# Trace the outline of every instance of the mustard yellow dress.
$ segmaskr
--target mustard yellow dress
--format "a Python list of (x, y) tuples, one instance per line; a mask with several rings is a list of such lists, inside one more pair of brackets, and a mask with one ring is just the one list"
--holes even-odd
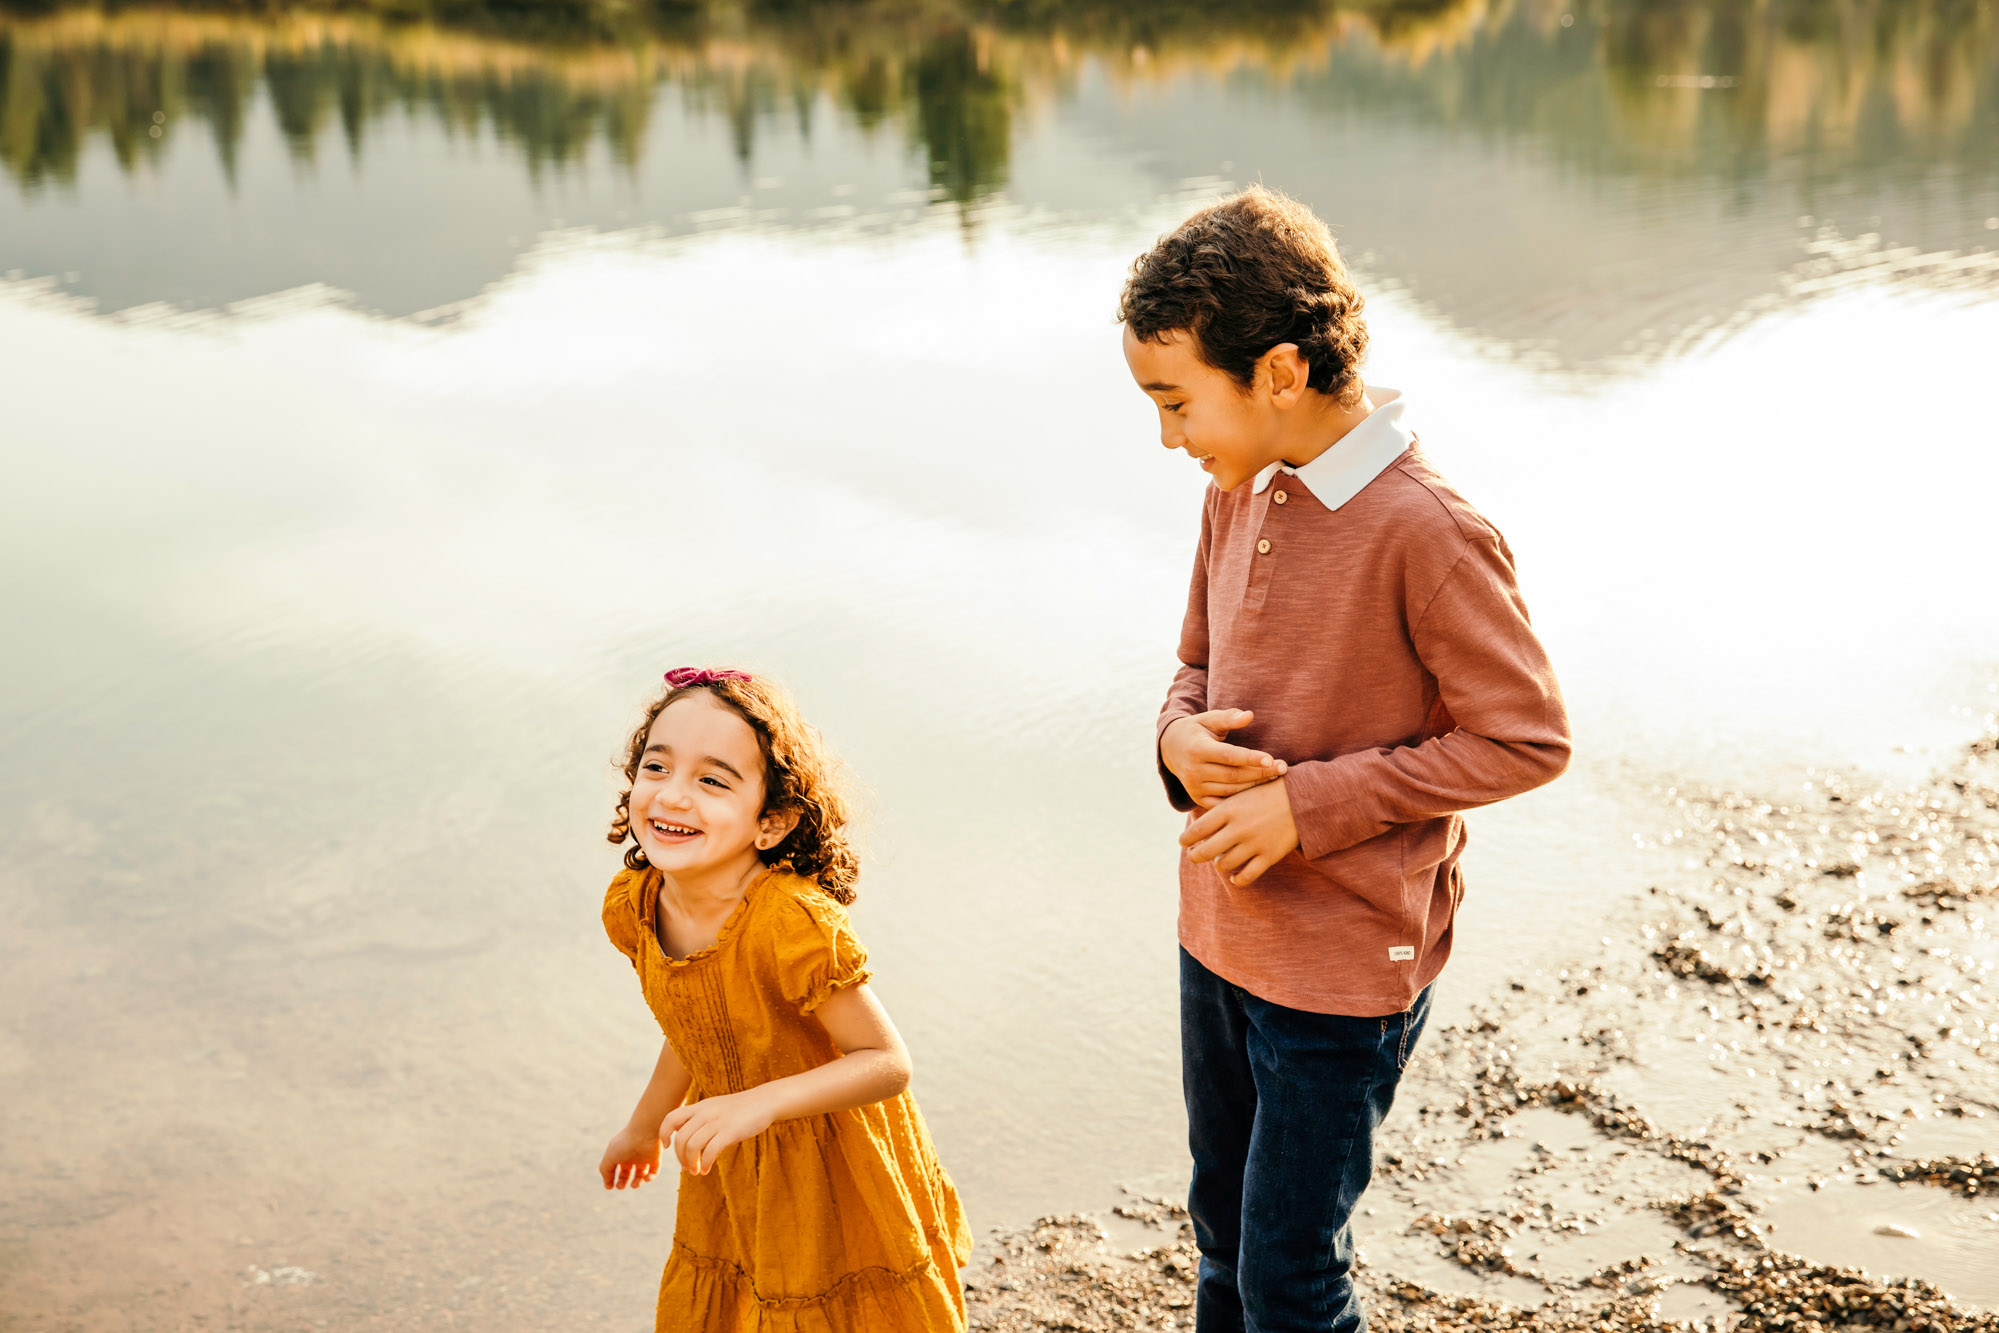
[[(969, 1260), (971, 1237), (955, 1188), (941, 1166), (915, 1102), (907, 1092), (867, 1107), (786, 1120), (721, 1153), (706, 1176), (680, 1175), (676, 1236), (659, 1291), (655, 1329), (660, 1333), (953, 1333), (967, 1326), (958, 1269)], [(627, 870), (610, 883), (602, 915), (609, 938), (634, 963), (646, 1001), (692, 1080), (691, 1099), (736, 1092), (825, 1064), (841, 1053), (812, 1013), (834, 990), (868, 981), (867, 959), (843, 909), (809, 880), (778, 869), (755, 883), (708, 948), (676, 961), (665, 953), (653, 928), (659, 874)]]

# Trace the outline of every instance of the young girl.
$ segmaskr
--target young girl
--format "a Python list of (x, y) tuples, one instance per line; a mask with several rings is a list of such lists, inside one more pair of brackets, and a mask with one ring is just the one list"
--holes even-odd
[(683, 668), (666, 674), (666, 688), (631, 736), (610, 841), (633, 844), (606, 895), (602, 918), (612, 942), (631, 959), (666, 1042), (628, 1124), (611, 1139), (599, 1167), (606, 1188), (635, 1188), (655, 1177), (664, 1143), (683, 1167), (674, 1244), (661, 1281), (655, 1326), (665, 1333), (932, 1333), (966, 1328), (958, 1270), (969, 1258), (970, 1231), (908, 1088), (911, 1061), (897, 1031), (869, 988), (865, 956), (842, 907), (854, 901), (857, 864), (828, 753), (779, 687), (740, 672)]

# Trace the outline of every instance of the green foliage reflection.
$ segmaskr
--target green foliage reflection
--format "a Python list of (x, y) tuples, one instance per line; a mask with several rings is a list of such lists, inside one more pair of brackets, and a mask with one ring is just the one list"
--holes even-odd
[(1658, 168), (1724, 151), (1766, 156), (1844, 142), (1877, 154), (1999, 159), (1999, 21), (1993, 0), (1270, 0), (1220, 6), (1195, 0), (382, 0), (311, 7), (132, 8), (0, 1), (0, 163), (26, 189), (73, 180), (89, 143), (101, 137), (127, 172), (140, 169), (183, 133), (205, 133), (231, 172), (259, 97), (299, 161), (309, 164), (334, 138), (357, 157), (385, 117), (425, 117), (461, 136), (493, 136), (513, 146), (533, 173), (564, 168), (599, 147), (626, 164), (638, 159), (662, 87), (727, 125), (746, 164), (763, 127), (784, 116), (807, 128), (829, 106), (870, 132), (897, 134), (924, 158), (935, 195), (969, 204), (1005, 189), (1016, 116), (1068, 89), (1086, 65), (1131, 85), (1189, 75), (1316, 81), (1314, 96), (1390, 107), (1485, 132), (1528, 133), (1597, 164)]

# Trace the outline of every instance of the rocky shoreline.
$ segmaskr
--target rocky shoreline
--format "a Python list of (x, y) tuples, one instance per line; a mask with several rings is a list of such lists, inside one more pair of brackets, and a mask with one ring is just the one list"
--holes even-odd
[[(1999, 951), (1999, 733), (1991, 733), (1927, 781), (1903, 790), (1865, 789), (1839, 774), (1814, 773), (1781, 800), (1727, 792), (1664, 791), (1657, 845), (1675, 865), (1634, 907), (1608, 911), (1601, 946), (1568, 967), (1513, 982), (1461, 1024), (1432, 1034), (1408, 1071), (1357, 1230), (1370, 1322), (1387, 1333), (1501, 1329), (1530, 1333), (1859, 1333), (1999, 1333), (1999, 1011), (1989, 985)], [(1181, 1207), (1159, 1193), (1133, 1195), (1104, 1215), (1063, 1215), (993, 1238), (967, 1276), (973, 1328), (995, 1332), (1191, 1329), (1195, 1253)]]

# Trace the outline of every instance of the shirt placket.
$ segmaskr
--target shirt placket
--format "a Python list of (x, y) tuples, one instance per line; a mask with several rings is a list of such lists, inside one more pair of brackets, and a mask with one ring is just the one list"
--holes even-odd
[(1286, 487), (1288, 474), (1280, 472), (1265, 495), (1257, 497), (1256, 540), (1252, 551), (1249, 574), (1245, 587), (1243, 606), (1246, 611), (1260, 610), (1265, 604), (1279, 554), (1282, 549), (1281, 518), (1291, 497)]

